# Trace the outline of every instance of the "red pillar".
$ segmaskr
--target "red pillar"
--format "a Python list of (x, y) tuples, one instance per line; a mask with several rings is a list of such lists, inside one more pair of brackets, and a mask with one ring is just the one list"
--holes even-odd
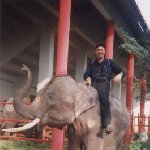
[[(126, 105), (128, 112), (129, 110), (130, 116), (131, 114), (131, 106), (132, 102), (130, 101), (132, 101), (133, 91), (133, 87), (134, 71), (134, 61), (135, 57), (134, 59), (135, 56), (133, 52), (131, 52), (129, 56), (128, 65), (128, 70), (127, 83), (126, 98)], [(127, 133), (125, 138), (125, 142), (128, 143), (130, 142), (131, 134), (131, 125)]]
[(109, 21), (108, 24), (108, 26), (106, 38), (106, 58), (111, 59), (113, 58), (113, 50), (114, 36), (114, 23), (111, 21)]
[[(60, 76), (67, 75), (67, 61), (68, 55), (69, 43), (69, 39), (70, 21), (71, 4), (71, 0), (60, 0), (60, 10), (59, 17), (58, 32), (58, 36), (57, 51), (56, 68), (56, 76)], [(52, 132), (52, 150), (62, 150), (63, 148), (64, 138), (63, 134), (63, 130), (53, 129)]]
[(139, 128), (139, 132), (144, 132), (145, 130), (145, 119), (144, 110), (144, 106), (146, 98), (147, 86), (147, 79), (146, 81), (147, 77), (147, 73), (145, 71), (145, 75), (144, 73), (142, 80), (141, 81), (141, 94), (140, 109), (140, 121)]
[(70, 21), (71, 5), (71, 0), (60, 0), (60, 12), (58, 28), (58, 37), (57, 50), (57, 54), (56, 71), (56, 76), (68, 75), (67, 74), (67, 61), (68, 57), (69, 41), (69, 37), (70, 25)]
[(132, 51), (129, 56), (128, 65), (128, 72), (127, 81), (127, 85), (126, 100), (126, 106), (130, 114), (131, 114), (131, 106), (132, 102), (131, 104), (133, 93), (133, 86), (134, 72), (134, 54)]

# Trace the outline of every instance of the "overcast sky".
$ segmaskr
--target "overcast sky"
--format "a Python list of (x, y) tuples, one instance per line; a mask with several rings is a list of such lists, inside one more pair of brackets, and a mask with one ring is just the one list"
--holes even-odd
[(145, 20), (150, 30), (150, 0), (135, 0), (137, 3), (143, 16), (143, 17)]

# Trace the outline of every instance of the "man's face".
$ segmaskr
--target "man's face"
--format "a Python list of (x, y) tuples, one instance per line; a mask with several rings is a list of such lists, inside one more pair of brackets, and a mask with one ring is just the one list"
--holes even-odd
[(99, 59), (103, 59), (105, 55), (105, 48), (103, 46), (99, 46), (96, 48), (95, 55), (96, 53), (96, 58)]

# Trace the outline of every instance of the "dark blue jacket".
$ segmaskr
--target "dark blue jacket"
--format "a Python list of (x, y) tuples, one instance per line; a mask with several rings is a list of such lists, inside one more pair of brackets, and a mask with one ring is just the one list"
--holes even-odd
[(92, 79), (92, 83), (93, 82), (98, 78), (104, 77), (108, 79), (108, 80), (112, 80), (110, 79), (115, 75), (117, 75), (122, 72), (124, 77), (125, 73), (126, 74), (123, 68), (114, 61), (115, 60), (109, 59), (104, 59), (100, 64), (97, 60), (93, 60), (88, 66), (84, 74), (84, 79), (85, 81), (87, 77), (90, 77)]

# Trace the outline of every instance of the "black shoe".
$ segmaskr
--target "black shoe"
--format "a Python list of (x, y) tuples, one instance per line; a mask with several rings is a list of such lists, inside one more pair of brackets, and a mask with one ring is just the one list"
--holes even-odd
[(113, 129), (111, 125), (110, 124), (106, 126), (108, 127), (105, 128), (105, 132), (108, 134), (111, 134), (113, 131)]

